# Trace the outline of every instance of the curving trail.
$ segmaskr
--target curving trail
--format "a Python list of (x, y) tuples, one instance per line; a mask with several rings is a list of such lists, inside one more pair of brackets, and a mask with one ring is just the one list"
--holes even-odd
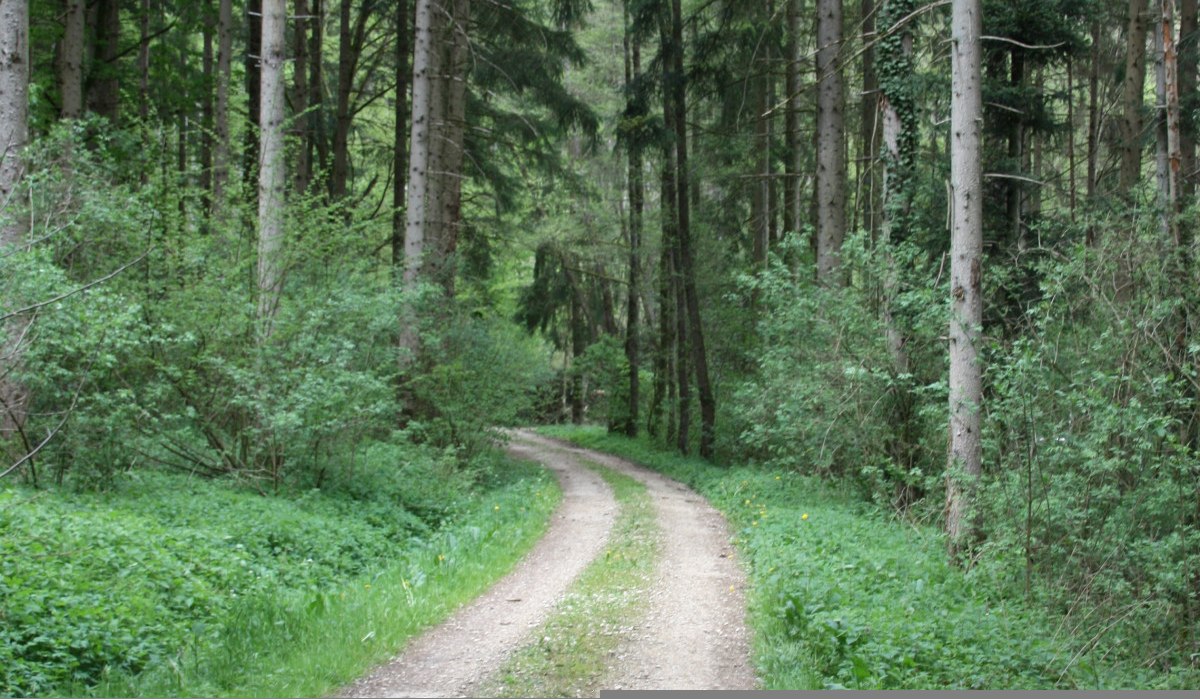
[(554, 472), (563, 489), (563, 500), (544, 537), (516, 569), (481, 597), (461, 609), (446, 622), (419, 636), (397, 657), (345, 689), (341, 696), (470, 696), (491, 679), (506, 659), (529, 641), (532, 630), (546, 620), (573, 581), (605, 547), (618, 507), (609, 488), (597, 474), (581, 465), (584, 460), (598, 463), (642, 481), (652, 497), (663, 539), (662, 556), (649, 593), (648, 611), (620, 646), (604, 686), (614, 689), (751, 689), (756, 686), (745, 623), (744, 576), (735, 560), (725, 521), (703, 499), (679, 483), (618, 458), (560, 443), (525, 430), (516, 430), (507, 452), (519, 458), (536, 460)]

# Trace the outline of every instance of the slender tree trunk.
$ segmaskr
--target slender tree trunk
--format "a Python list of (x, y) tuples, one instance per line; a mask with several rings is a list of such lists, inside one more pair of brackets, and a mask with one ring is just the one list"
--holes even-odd
[(311, 110), (309, 117), (309, 131), (310, 135), (308, 160), (310, 164), (314, 162), (323, 176), (327, 176), (328, 156), (328, 145), (324, 112), (324, 70), (323, 66), (324, 12), (324, 0), (312, 0), (313, 22), (309, 54), (310, 62), (309, 79), (310, 85), (309, 106)]
[[(1023, 181), (1016, 179), (1007, 179), (1005, 183), (1006, 187), (1006, 211), (1008, 223), (1008, 247), (1015, 250), (1022, 235), (1022, 222), (1024, 191)], [(1027, 173), (1023, 166), (1026, 156), (1024, 114), (1018, 114), (1013, 116), (1008, 136), (1008, 158), (1014, 175), (1023, 176)], [(1025, 57), (1021, 50), (1015, 48), (1010, 54), (1010, 70), (1009, 89), (1019, 94), (1026, 86)]]
[[(1091, 28), (1091, 45), (1088, 81), (1088, 126), (1086, 194), (1089, 201), (1094, 201), (1097, 195), (1099, 148), (1100, 135), (1099, 82), (1102, 32), (1100, 22), (1094, 22)], [(1089, 244), (1094, 244), (1094, 234), (1089, 230)]]
[(338, 77), (335, 110), (335, 126), (333, 138), (333, 167), (330, 183), (330, 196), (335, 201), (345, 198), (349, 173), (349, 132), (352, 124), (351, 101), (354, 80), (359, 59), (360, 35), (365, 28), (367, 12), (363, 7), (356, 20), (352, 16), (353, 0), (342, 0), (340, 7)]
[(83, 113), (83, 61), (85, 42), (86, 12), (86, 0), (66, 0), (64, 20), (65, 28), (58, 59), (58, 79), (61, 97), (61, 118), (67, 120), (80, 118)]
[(203, 11), (202, 62), (203, 88), (201, 101), (200, 168), (200, 186), (203, 202), (203, 212), (206, 217), (211, 211), (212, 170), (213, 148), (213, 114), (214, 110), (213, 97), (214, 45), (215, 13), (212, 0), (205, 0)]
[(469, 48), (470, 0), (452, 0), (450, 25), (446, 28), (449, 53), (449, 61), (442, 81), (446, 92), (441, 143), (443, 147), (439, 164), (441, 201), (439, 232), (433, 270), (433, 278), (439, 281), (450, 297), (454, 295), (457, 269), (456, 258), (462, 223), (461, 209), (466, 120), (466, 89), (469, 67)]
[(875, 166), (880, 154), (879, 94), (880, 86), (876, 68), (876, 55), (879, 50), (876, 45), (877, 29), (876, 13), (878, 6), (875, 0), (861, 0), (861, 29), (864, 45), (862, 55), (862, 91), (860, 109), (860, 151), (858, 172), (861, 191), (858, 207), (861, 211), (863, 229), (867, 232), (871, 240), (875, 240), (879, 225), (877, 206), (877, 174)]
[(802, 142), (799, 123), (800, 111), (800, 73), (802, 58), (800, 48), (800, 0), (785, 0), (787, 4), (786, 17), (787, 27), (785, 85), (787, 95), (785, 115), (786, 170), (785, 185), (785, 230), (797, 234), (802, 230), (804, 221), (801, 173), (803, 169)]
[(1146, 0), (1130, 0), (1128, 21), (1126, 69), (1124, 82), (1123, 105), (1124, 112), (1121, 124), (1121, 154), (1119, 184), (1120, 194), (1129, 197), (1140, 179), (1141, 165), (1143, 121), (1143, 99), (1146, 67), (1145, 60), (1147, 31), (1146, 12)]
[[(640, 273), (643, 206), (643, 168), (641, 146), (635, 140), (627, 149), (628, 164), (627, 183), (629, 204), (628, 237), (629, 249), (625, 352), (629, 367), (628, 386), (628, 401), (623, 432), (630, 437), (637, 437), (640, 402), (639, 363), (639, 301), (641, 293), (641, 277)], [(624, 13), (624, 28), (625, 86), (628, 91), (641, 73), (639, 41), (630, 36), (627, 1)], [(626, 112), (632, 113), (636, 111), (632, 98)]]
[(310, 120), (308, 114), (309, 87), (308, 72), (309, 63), (308, 54), (309, 39), (307, 30), (313, 23), (309, 13), (308, 0), (295, 0), (294, 5), (295, 17), (293, 27), (293, 76), (292, 99), (294, 124), (293, 131), (299, 144), (293, 178), (293, 191), (300, 195), (307, 194), (312, 177), (311, 154), (308, 144), (311, 140)]
[(396, 4), (396, 21), (397, 31), (395, 57), (395, 95), (393, 161), (394, 179), (393, 184), (392, 247), (392, 267), (394, 278), (402, 280), (404, 264), (405, 196), (407, 183), (408, 155), (406, 134), (408, 127), (408, 87), (410, 74), (408, 24), (409, 0), (399, 0)]
[(1180, 153), (1180, 205), (1186, 207), (1194, 196), (1197, 177), (1196, 141), (1195, 136), (1195, 121), (1191, 114), (1190, 108), (1194, 106), (1197, 93), (1197, 73), (1198, 69), (1197, 32), (1197, 0), (1180, 0), (1179, 6), (1178, 77), (1178, 94), (1181, 100), (1188, 100), (1187, 104), (1181, 104)]
[(259, 228), (258, 255), (258, 302), (259, 342), (264, 343), (270, 338), (283, 287), (283, 217), (286, 176), (284, 158), (285, 91), (284, 68), (286, 57), (286, 0), (265, 0), (262, 14), (261, 111), (260, 115), (262, 160), (259, 166), (258, 208)]
[(148, 119), (149, 111), (149, 75), (150, 53), (150, 17), (151, 11), (150, 0), (140, 0), (139, 7), (139, 44), (137, 64), (138, 70), (138, 91), (139, 97), (138, 112), (139, 118), (144, 125)]
[(979, 354), (980, 328), (982, 320), (982, 207), (981, 138), (982, 108), (981, 65), (981, 0), (954, 0), (952, 7), (951, 163), (952, 215), (951, 244), (951, 307), (949, 353), (949, 455), (947, 471), (946, 524), (950, 556), (956, 557), (964, 550), (977, 525), (973, 498), (982, 469), (982, 454), (980, 410), (982, 398), (982, 368)]
[[(22, 207), (21, 182), (24, 170), (23, 152), (28, 141), (28, 112), (30, 69), (29, 54), (29, 8), (27, 0), (0, 0), (0, 254), (5, 254), (8, 248), (21, 245), (26, 236), (25, 217), (19, 214)], [(6, 324), (0, 349), (0, 447), (11, 440), (19, 439), (24, 443), (17, 449), (26, 454), (31, 447), (24, 435), (29, 393), (10, 373), (20, 364), (28, 319), (16, 318)], [(11, 299), (0, 299), (0, 310), (9, 305)]]
[(1175, 0), (1161, 0), (1161, 29), (1163, 77), (1163, 122), (1165, 134), (1166, 158), (1166, 212), (1168, 233), (1177, 248), (1182, 246), (1181, 224), (1178, 217), (1182, 212), (1183, 198), (1180, 193), (1181, 165), (1182, 164), (1178, 59), (1174, 32)]
[(233, 23), (232, 0), (218, 0), (216, 91), (214, 118), (215, 139), (213, 161), (212, 195), (214, 218), (219, 217), (226, 208), (226, 190), (229, 179), (229, 169), (232, 158), (232, 145), (229, 119), (230, 105), (229, 93), (232, 76), (232, 39)]
[(120, 55), (120, 32), (121, 28), (119, 0), (98, 0), (94, 6), (93, 37), (94, 54), (91, 67), (92, 77), (89, 81), (87, 100), (90, 110), (115, 125), (119, 122), (119, 103), (118, 62)]
[(260, 135), (263, 124), (260, 118), (261, 112), (261, 62), (264, 53), (262, 27), (263, 0), (246, 0), (247, 26), (247, 45), (245, 63), (245, 80), (248, 102), (249, 123), (245, 135), (245, 143), (243, 156), (244, 170), (243, 175), (248, 181), (256, 175), (257, 166), (262, 162), (260, 151)]
[(1077, 166), (1076, 143), (1076, 113), (1075, 109), (1076, 95), (1074, 76), (1074, 57), (1068, 57), (1066, 66), (1067, 72), (1067, 143), (1068, 175), (1068, 202), (1070, 218), (1073, 223), (1076, 219), (1077, 198)]
[(817, 33), (818, 50), (816, 59), (818, 84), (816, 197), (817, 217), (817, 279), (821, 284), (841, 286), (840, 251), (845, 233), (846, 171), (844, 133), (844, 95), (841, 54), (843, 13), (841, 0), (818, 0), (817, 7), (818, 20)]
[[(770, 126), (768, 113), (771, 108), (769, 90), (769, 50), (764, 47), (760, 48), (760, 55), (754, 68), (757, 74), (751, 78), (754, 110), (754, 151), (755, 157), (753, 173), (750, 179), (752, 189), (751, 204), (751, 224), (753, 264), (756, 270), (762, 270), (766, 268), (770, 236), (770, 194)], [(763, 6), (764, 20), (769, 20), (769, 8)], [(768, 22), (763, 21), (764, 29)]]
[(700, 456), (710, 460), (714, 454), (716, 405), (708, 370), (707, 355), (698, 298), (690, 225), (688, 141), (687, 136), (686, 78), (684, 57), (683, 20), (680, 0), (672, 0), (672, 56), (674, 67), (674, 96), (671, 106), (675, 112), (674, 125), (675, 130), (678, 225), (678, 234), (683, 286), (687, 309), (688, 343), (696, 379), (701, 418)]

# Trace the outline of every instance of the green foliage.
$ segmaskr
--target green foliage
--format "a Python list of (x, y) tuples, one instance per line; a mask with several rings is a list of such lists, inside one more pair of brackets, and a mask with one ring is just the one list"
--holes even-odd
[(750, 617), (760, 675), (767, 689), (932, 689), (1095, 688), (1186, 686), (1190, 675), (1154, 676), (1134, 668), (1112, 666), (1081, 640), (1055, 633), (1054, 625), (1037, 606), (1014, 600), (987, 575), (959, 570), (944, 559), (944, 537), (933, 528), (904, 526), (827, 481), (779, 468), (720, 467), (656, 450), (648, 444), (590, 429), (545, 428), (544, 432), (633, 459), (691, 485), (723, 512), (737, 532), (737, 543), (748, 569), (753, 589)]
[[(535, 537), (554, 501), (554, 488), (541, 470), (520, 468), (491, 456), (477, 460), (475, 471), (463, 471), (444, 455), (411, 446), (378, 444), (334, 488), (265, 499), (229, 483), (143, 470), (128, 475), (117, 492), (106, 494), (7, 490), (0, 494), (0, 669), (0, 691), (7, 695), (89, 692), (99, 681), (116, 682), (129, 693), (235, 693), (261, 681), (254, 674), (287, 654), (298, 634), (322, 633), (314, 601), (322, 612), (336, 613), (340, 603), (387, 571), (394, 571), (421, 595), (471, 594), (455, 588), (458, 572), (468, 588), (501, 572)], [(409, 634), (445, 611), (438, 604), (405, 633)], [(481, 572), (472, 560), (490, 547), (505, 548), (502, 557), (488, 551)], [(325, 683), (350, 679), (345, 674), (320, 680)], [(328, 683), (305, 691), (327, 691)]]
[[(981, 561), (988, 574), (1063, 614), (1065, 629), (1127, 663), (1169, 668), (1192, 665), (1198, 598), (1193, 568), (1200, 552), (1200, 526), (1194, 493), (1200, 469), (1193, 443), (1196, 405), (1194, 347), (1180, 343), (1195, 307), (1194, 282), (1182, 283), (1168, 264), (1156, 268), (1147, 264), (1131, 279), (1137, 295), (1118, 301), (1108, 289), (1126, 262), (1110, 257), (1112, 250), (1079, 248), (1042, 264), (1041, 299), (1028, 311), (1029, 335), (1001, 348), (991, 357), (993, 396), (986, 407), (985, 460), (990, 464), (981, 504), (986, 540)], [(1157, 230), (1141, 235), (1136, 245), (1147, 250), (1156, 248)], [(1162, 249), (1160, 259), (1171, 260), (1172, 252)]]

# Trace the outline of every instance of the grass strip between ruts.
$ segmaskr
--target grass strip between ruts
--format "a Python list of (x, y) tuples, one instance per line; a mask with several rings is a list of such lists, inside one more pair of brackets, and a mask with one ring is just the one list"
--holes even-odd
[(620, 510), (603, 553), (588, 566), (559, 603), (551, 617), (532, 633), (532, 641), (506, 662), (490, 685), (482, 690), (485, 696), (571, 696), (594, 695), (612, 670), (614, 655), (637, 621), (645, 604), (643, 593), (649, 586), (661, 546), (661, 539), (652, 502), (645, 485), (632, 478), (596, 464), (586, 463), (588, 467), (597, 472), (612, 488)]

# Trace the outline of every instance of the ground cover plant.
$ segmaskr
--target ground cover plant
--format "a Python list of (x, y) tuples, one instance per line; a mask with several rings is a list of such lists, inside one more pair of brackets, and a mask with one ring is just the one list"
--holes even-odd
[(487, 452), (466, 468), (434, 450), (379, 445), (338, 485), (265, 497), (227, 480), (205, 480), (170, 472), (137, 471), (120, 480), (114, 492), (52, 492), (13, 487), (0, 491), (0, 693), (7, 695), (307, 695), (331, 691), (390, 655), (410, 635), (442, 618), (511, 567), (540, 535), (558, 498), (557, 486), (544, 470)]
[(1190, 686), (1196, 677), (1186, 672), (1172, 674), (1107, 662), (1101, 652), (1086, 653), (1038, 607), (1006, 595), (1006, 588), (950, 564), (944, 557), (944, 536), (934, 528), (908, 525), (861, 499), (855, 488), (777, 467), (721, 466), (667, 452), (647, 442), (608, 434), (600, 427), (546, 427), (542, 433), (628, 458), (685, 482), (709, 499), (730, 521), (752, 584), (750, 617), (757, 665), (765, 689), (1121, 688)]

